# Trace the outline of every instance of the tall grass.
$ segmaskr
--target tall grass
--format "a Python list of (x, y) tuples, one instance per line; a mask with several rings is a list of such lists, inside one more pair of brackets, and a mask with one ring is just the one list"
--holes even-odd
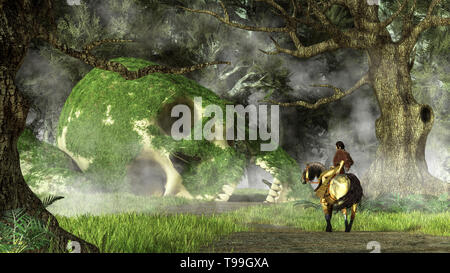
[(435, 196), (416, 194), (403, 197), (398, 194), (383, 194), (376, 197), (377, 198), (369, 199), (363, 198), (363, 199), (360, 205), (360, 209), (375, 212), (410, 212), (414, 211), (431, 212), (444, 212), (449, 211), (450, 205), (450, 200), (448, 194), (444, 193), (439, 196)]
[[(43, 199), (49, 204), (59, 200), (48, 209), (56, 215), (61, 227), (85, 240), (98, 246), (101, 252), (126, 253), (174, 253), (195, 252), (232, 233), (253, 230), (253, 224), (259, 224), (291, 227), (306, 231), (316, 231), (323, 232), (325, 228), (325, 220), (320, 206), (298, 206), (296, 202), (270, 205), (259, 205), (242, 208), (236, 211), (208, 216), (200, 216), (189, 214), (165, 214), (165, 208), (196, 204), (202, 202), (178, 198), (153, 198), (122, 194), (98, 194), (68, 196), (61, 200), (55, 196)], [(450, 213), (447, 208), (449, 202), (443, 198), (437, 199), (431, 209), (425, 211), (415, 205), (423, 202), (407, 202), (397, 199), (388, 203), (386, 198), (363, 203), (362, 210), (358, 211), (352, 231), (367, 231), (371, 232), (384, 231), (418, 233), (445, 236), (450, 236)], [(1, 237), (7, 241), (0, 242), (4, 252), (18, 252), (41, 248), (43, 243), (48, 244), (47, 234), (42, 233), (42, 229), (30, 228), (29, 221), (9, 221), (15, 225), (3, 226)], [(342, 213), (334, 212), (332, 219), (333, 230), (339, 232), (345, 231)], [(25, 227), (22, 232), (12, 236), (11, 227)], [(44, 236), (33, 236), (41, 232)], [(27, 234), (27, 236), (17, 237), (21, 234)]]
[[(357, 213), (352, 231), (385, 231), (408, 232), (445, 236), (450, 236), (450, 212), (430, 213), (420, 211), (400, 212), (374, 212), (369, 210), (365, 210)], [(288, 203), (270, 206), (265, 206), (247, 207), (227, 214), (232, 217), (241, 224), (247, 224), (251, 223), (275, 225), (292, 227), (307, 231), (324, 231), (325, 227), (325, 221), (323, 213), (321, 209), (313, 208), (303, 208), (297, 207), (292, 203)], [(341, 212), (334, 212), (332, 219), (332, 223), (334, 231), (344, 231), (344, 218)]]
[(61, 227), (85, 240), (98, 246), (101, 252), (112, 253), (168, 253), (195, 252), (202, 246), (207, 245), (220, 238), (234, 232), (249, 230), (244, 225), (234, 222), (233, 218), (225, 216), (214, 217), (198, 216), (186, 214), (168, 215), (169, 216), (129, 213), (112, 215), (92, 216), (86, 215), (74, 217), (57, 217)]
[[(95, 216), (85, 215), (74, 217), (68, 217), (58, 216), (58, 221), (63, 228), (76, 235), (98, 246), (101, 252), (126, 253), (168, 253), (195, 252), (232, 233), (253, 230), (249, 224), (264, 224), (296, 228), (306, 231), (325, 231), (325, 221), (321, 210), (313, 208), (298, 208), (291, 203), (276, 205), (247, 207), (236, 211), (218, 215), (204, 216), (199, 216), (188, 214), (162, 215), (158, 214), (128, 213)], [(381, 231), (418, 233), (445, 236), (450, 236), (450, 212), (434, 213), (426, 213), (417, 211), (409, 212), (378, 212), (364, 211), (357, 214), (353, 227), (353, 231)], [(341, 213), (335, 213), (332, 219), (333, 229), (338, 232), (344, 231), (343, 217)]]

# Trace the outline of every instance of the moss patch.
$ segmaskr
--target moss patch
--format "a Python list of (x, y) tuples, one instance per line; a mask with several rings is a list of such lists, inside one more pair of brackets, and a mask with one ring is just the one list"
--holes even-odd
[[(184, 185), (191, 194), (214, 194), (219, 192), (223, 185), (238, 182), (243, 174), (248, 154), (230, 147), (224, 149), (204, 139), (195, 141), (187, 140), (176, 141), (165, 133), (158, 125), (158, 115), (167, 110), (167, 105), (187, 98), (192, 100), (196, 97), (201, 97), (203, 108), (211, 104), (217, 105), (225, 111), (225, 106), (230, 103), (222, 99), (212, 92), (184, 76), (156, 73), (131, 81), (124, 80), (119, 74), (94, 68), (74, 88), (61, 113), (58, 129), (58, 139), (66, 130), (65, 139), (66, 149), (74, 156), (84, 158), (88, 164), (85, 172), (106, 188), (114, 190), (123, 187), (127, 164), (142, 152), (145, 140), (141, 132), (149, 136), (148, 140), (153, 149), (174, 155), (179, 153), (202, 160), (189, 162), (182, 175)], [(296, 162), (281, 148), (271, 152), (260, 152), (260, 141), (252, 141), (247, 144), (253, 147), (251, 154), (266, 165), (279, 180), (294, 188), (300, 183), (301, 172)], [(112, 60), (121, 63), (131, 70), (136, 70), (140, 68), (155, 64), (147, 61), (131, 58), (118, 58)], [(208, 118), (203, 118), (202, 123), (208, 122)], [(137, 131), (136, 124), (140, 125)]]
[(83, 180), (82, 174), (72, 169), (74, 165), (71, 158), (54, 146), (38, 141), (30, 130), (26, 129), (19, 138), (18, 145), (22, 173), (26, 182), (37, 195), (57, 194), (66, 193), (76, 180), (79, 182)]
[[(216, 193), (224, 184), (237, 182), (242, 175), (245, 163), (243, 158), (231, 148), (222, 149), (205, 140), (195, 141), (176, 141), (162, 132), (156, 124), (157, 115), (165, 105), (173, 102), (180, 98), (187, 98), (202, 97), (203, 107), (212, 104), (218, 105), (225, 110), (226, 102), (211, 91), (182, 76), (157, 73), (132, 81), (127, 81), (116, 73), (97, 69), (93, 69), (75, 86), (64, 107), (61, 114), (58, 129), (58, 138), (62, 137), (63, 130), (67, 127), (67, 132), (65, 136), (66, 148), (74, 155), (92, 160), (86, 170), (94, 179), (107, 188), (115, 190), (123, 185), (127, 164), (133, 160), (143, 149), (143, 137), (134, 130), (137, 122), (145, 120), (144, 127), (151, 137), (151, 145), (158, 150), (171, 153), (180, 152), (189, 155), (194, 155), (201, 158), (201, 162), (191, 162), (183, 176), (185, 186), (193, 194), (202, 193)], [(121, 63), (132, 70), (155, 64), (149, 62), (132, 58), (118, 58), (113, 60)]]

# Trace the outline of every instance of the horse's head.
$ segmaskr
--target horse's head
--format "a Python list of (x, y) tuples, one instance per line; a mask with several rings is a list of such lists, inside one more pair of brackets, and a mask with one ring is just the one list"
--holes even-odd
[(316, 178), (320, 177), (320, 175), (324, 170), (325, 172), (325, 166), (322, 164), (318, 162), (313, 162), (311, 163), (307, 163), (306, 167), (302, 174), (302, 183), (305, 184), (315, 179)]

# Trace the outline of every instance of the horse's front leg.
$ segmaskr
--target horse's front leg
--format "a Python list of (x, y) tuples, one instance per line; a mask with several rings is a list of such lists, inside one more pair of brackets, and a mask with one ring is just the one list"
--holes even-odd
[(331, 217), (332, 219), (332, 210), (333, 206), (332, 204), (328, 204), (324, 198), (321, 198), (320, 202), (325, 216), (325, 219), (327, 223), (326, 230), (326, 232), (332, 232)]

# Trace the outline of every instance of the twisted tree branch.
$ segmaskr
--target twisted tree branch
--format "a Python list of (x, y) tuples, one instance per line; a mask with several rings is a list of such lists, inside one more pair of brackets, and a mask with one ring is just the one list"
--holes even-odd
[[(259, 50), (267, 55), (274, 55), (282, 53), (291, 55), (300, 58), (309, 58), (326, 52), (330, 52), (340, 48), (353, 48), (362, 49), (371, 47), (374, 43), (374, 36), (367, 32), (356, 29), (352, 29), (348, 31), (340, 30), (338, 27), (331, 23), (324, 13), (328, 9), (334, 4), (349, 6), (346, 0), (334, 0), (321, 3), (320, 7), (315, 2), (308, 1), (307, 17), (301, 17), (297, 18), (299, 5), (295, 0), (290, 1), (293, 10), (291, 14), (284, 8), (274, 0), (257, 0), (257, 1), (266, 3), (276, 10), (278, 15), (284, 19), (285, 23), (285, 27), (262, 27), (245, 25), (231, 21), (224, 4), (220, 1), (223, 10), (224, 16), (209, 10), (194, 9), (183, 7), (179, 7), (187, 11), (195, 13), (206, 14), (214, 17), (224, 24), (244, 30), (273, 33), (285, 33), (289, 35), (296, 49), (284, 48), (272, 38), (275, 48), (273, 51), (269, 51)], [(304, 46), (301, 42), (297, 34), (297, 23), (302, 23), (312, 26), (317, 29), (328, 32), (333, 38), (308, 46)], [(311, 10), (316, 19), (310, 17)]]
[(119, 63), (110, 61), (94, 56), (90, 51), (94, 48), (100, 45), (113, 42), (114, 43), (128, 42), (131, 40), (126, 40), (112, 39), (97, 41), (90, 44), (86, 45), (82, 51), (79, 51), (71, 48), (57, 39), (56, 35), (49, 33), (45, 30), (42, 29), (38, 37), (49, 43), (51, 46), (72, 57), (78, 59), (91, 66), (110, 71), (119, 73), (124, 78), (128, 80), (132, 80), (140, 78), (153, 73), (178, 74), (183, 74), (202, 69), (209, 66), (220, 64), (230, 64), (230, 62), (217, 61), (194, 65), (189, 67), (174, 68), (158, 65), (153, 65), (134, 71), (130, 71), (123, 65)]
[(438, 5), (441, 0), (433, 0), (429, 7), (426, 17), (418, 24), (412, 29), (409, 35), (405, 40), (402, 45), (403, 46), (412, 49), (417, 42), (419, 38), (421, 33), (432, 27), (445, 26), (450, 26), (450, 18), (446, 18), (432, 15), (434, 8)]
[(83, 47), (83, 51), (89, 52), (93, 50), (95, 48), (104, 44), (111, 43), (121, 43), (134, 42), (131, 40), (113, 39), (105, 39), (103, 40), (95, 41), (91, 43), (86, 45)]
[(385, 28), (393, 22), (401, 13), (406, 7), (408, 3), (408, 0), (404, 0), (402, 4), (397, 11), (384, 21), (379, 23), (379, 29), (383, 29)]
[(330, 88), (334, 90), (334, 94), (332, 96), (319, 99), (314, 103), (309, 103), (304, 101), (286, 102), (279, 102), (272, 100), (264, 100), (261, 102), (266, 102), (278, 105), (285, 107), (299, 106), (304, 107), (310, 109), (317, 109), (322, 105), (337, 101), (344, 97), (349, 95), (362, 86), (369, 83), (369, 76), (370, 75), (366, 74), (353, 86), (345, 91), (339, 88), (328, 84), (312, 85), (316, 87), (321, 87)]
[(403, 19), (402, 30), (402, 37), (408, 37), (409, 34), (412, 30), (414, 18), (414, 13), (416, 9), (417, 1), (418, 0), (413, 0), (413, 3), (410, 9)]
[(435, 8), (442, 0), (433, 0), (429, 6), (427, 13), (426, 18), (430, 18), (431, 17), (433, 12)]
[(313, 13), (319, 20), (320, 24), (322, 24), (324, 29), (331, 35), (335, 38), (341, 38), (345, 36), (344, 34), (337, 26), (330, 22), (330, 21), (327, 17), (323, 11), (321, 11), (319, 7), (312, 0), (308, 0), (308, 4), (312, 9)]
[(274, 32), (283, 32), (285, 33), (289, 31), (288, 27), (262, 27), (250, 26), (238, 23), (231, 21), (224, 5), (222, 1), (219, 1), (224, 10), (224, 14), (226, 14), (222, 17), (217, 13), (207, 10), (203, 10), (187, 8), (188, 7), (178, 6), (178, 7), (186, 11), (192, 12), (195, 13), (206, 14), (214, 17), (223, 23), (230, 26), (241, 29), (250, 31), (265, 32), (273, 33)]

